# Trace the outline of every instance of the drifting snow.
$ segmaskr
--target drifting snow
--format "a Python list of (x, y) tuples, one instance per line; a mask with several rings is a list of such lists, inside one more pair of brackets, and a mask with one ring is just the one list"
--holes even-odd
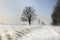
[(23, 26), (25, 25), (0, 25), (0, 39), (3, 40), (60, 40), (60, 35), (56, 32), (55, 32), (51, 26), (47, 25), (39, 25), (41, 26), (35, 25), (30, 26), (28, 25)]

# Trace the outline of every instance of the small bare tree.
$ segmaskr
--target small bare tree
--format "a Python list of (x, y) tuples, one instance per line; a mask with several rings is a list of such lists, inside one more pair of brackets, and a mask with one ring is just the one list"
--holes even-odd
[(40, 19), (38, 19), (38, 23), (40, 26)]
[(21, 19), (23, 21), (28, 21), (29, 23), (29, 25), (31, 25), (31, 21), (35, 20), (36, 18), (35, 10), (31, 7), (25, 7), (25, 9), (23, 9), (23, 13)]

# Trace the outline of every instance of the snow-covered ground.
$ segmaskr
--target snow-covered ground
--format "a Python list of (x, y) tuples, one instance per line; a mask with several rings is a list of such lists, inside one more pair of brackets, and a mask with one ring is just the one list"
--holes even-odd
[(60, 26), (52, 26), (50, 27), (54, 29), (52, 30), (54, 30), (60, 34)]
[(30, 25), (32, 26), (26, 25), (0, 25), (0, 39), (3, 40), (60, 40), (60, 35), (58, 31), (59, 31), (57, 27), (57, 30), (56, 27), (49, 25)]

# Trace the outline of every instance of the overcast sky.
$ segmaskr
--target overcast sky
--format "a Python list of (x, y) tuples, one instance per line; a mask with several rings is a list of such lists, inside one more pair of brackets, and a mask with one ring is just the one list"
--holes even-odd
[(38, 16), (40, 20), (46, 22), (50, 23), (51, 19), (51, 17), (50, 19), (53, 9), (54, 5), (55, 7), (56, 1), (57, 0), (0, 0), (0, 22), (16, 22), (14, 21), (19, 20), (20, 15), (25, 7), (28, 6), (30, 6), (34, 8), (36, 12), (35, 13), (37, 14), (37, 18)]

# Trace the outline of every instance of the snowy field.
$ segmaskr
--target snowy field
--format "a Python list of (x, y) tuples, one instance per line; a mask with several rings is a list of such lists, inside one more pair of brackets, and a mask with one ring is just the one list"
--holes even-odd
[(50, 25), (31, 25), (33, 26), (26, 25), (22, 26), (24, 25), (0, 25), (0, 40), (60, 40), (60, 30), (59, 32), (60, 28), (59, 30), (60, 27), (56, 27), (58, 26), (55, 27)]

